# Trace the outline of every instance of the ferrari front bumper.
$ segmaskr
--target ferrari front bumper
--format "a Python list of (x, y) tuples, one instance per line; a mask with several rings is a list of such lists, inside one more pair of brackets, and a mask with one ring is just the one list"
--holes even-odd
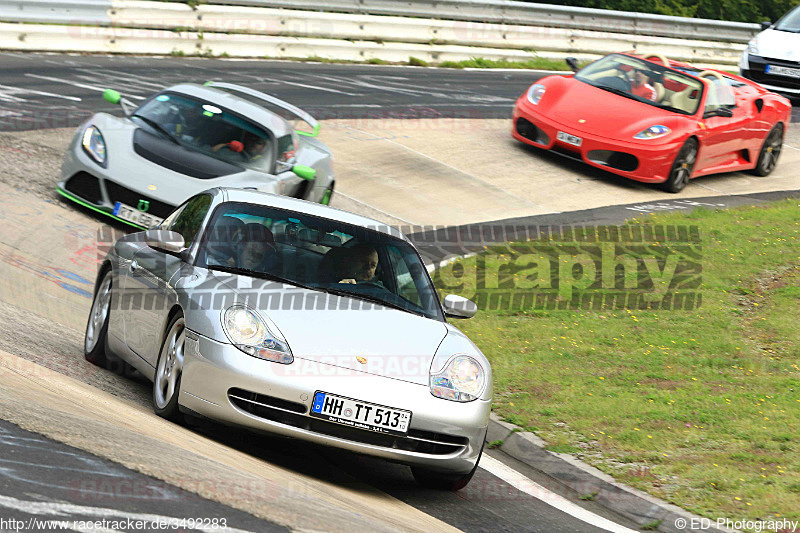
[[(512, 134), (514, 138), (524, 143), (544, 149), (556, 151), (564, 155), (578, 159), (590, 165), (640, 182), (659, 183), (666, 181), (673, 162), (682, 144), (681, 142), (651, 144), (607, 138), (583, 131), (572, 125), (563, 124), (551, 117), (545, 117), (523, 94), (515, 104), (512, 123)], [(558, 139), (558, 132), (580, 138), (580, 146)]]

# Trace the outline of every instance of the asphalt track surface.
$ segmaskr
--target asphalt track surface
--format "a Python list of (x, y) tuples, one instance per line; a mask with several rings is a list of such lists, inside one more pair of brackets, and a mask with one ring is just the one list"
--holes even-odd
[[(110, 85), (136, 101), (165, 86), (187, 80), (201, 82), (211, 79), (245, 84), (286, 99), (322, 118), (508, 118), (514, 98), (540, 75), (531, 72), (449, 71), (415, 68), (348, 66), (265, 62), (116, 57), (0, 54), (0, 130), (6, 132), (72, 126), (98, 110), (119, 113), (119, 108), (101, 100), (100, 91)], [(327, 448), (268, 437), (254, 438), (252, 433), (204, 423), (193, 431), (255, 457), (338, 486), (367, 484), (463, 531), (567, 531), (584, 532), (600, 530), (560, 511), (481, 468), (468, 489), (455, 494), (425, 490), (416, 485), (406, 467)], [(0, 457), (8, 460), (14, 453), (21, 454), (19, 464), (11, 468), (0, 465), (0, 501), (12, 505), (13, 500), (86, 504), (79, 495), (53, 482), (49, 488), (42, 480), (54, 480), (53, 470), (67, 471), (73, 486), (76, 479), (68, 464), (48, 465), (54, 454), (65, 453), (82, 465), (101, 465), (125, 479), (162, 486), (162, 493), (181, 494), (179, 490), (50, 440), (23, 432), (14, 426), (0, 423)], [(502, 221), (511, 224), (613, 223), (637, 214), (668, 209), (662, 204), (625, 206)], [(531, 469), (490, 452), (536, 482), (594, 512), (628, 527), (636, 527), (591, 502), (586, 502)], [(149, 383), (104, 373), (101, 389), (149, 405)], [(163, 501), (112, 502), (119, 512), (144, 512), (173, 517), (191, 516), (197, 497), (185, 497), (186, 508), (162, 508)], [(20, 354), (47, 366), (49, 357), (79, 358), (82, 330), (65, 330), (55, 352)], [(276, 526), (222, 506), (209, 508), (200, 516), (223, 515), (230, 517), (233, 527), (254, 531), (268, 531)], [(25, 331), (25, 325), (40, 320), (38, 331), (46, 330), (46, 319), (11, 308), (0, 311), (8, 331)], [(727, 199), (727, 204), (752, 203), (786, 195), (780, 193)], [(33, 448), (21, 451), (10, 446), (22, 439), (35, 439)], [(89, 216), (75, 212), (71, 213), (90, 229), (99, 224)], [(674, 210), (693, 207), (681, 199), (671, 202)], [(89, 300), (77, 300), (83, 317), (88, 313)], [(53, 516), (15, 511), (22, 518)], [(99, 501), (89, 505), (108, 507), (108, 502)], [(9, 352), (14, 345), (0, 345)]]
[(306, 110), (319, 120), (353, 118), (509, 118), (514, 100), (532, 83), (544, 74), (529, 72), (467, 71), (385, 66), (369, 66), (259, 61), (240, 61), (205, 59), (110, 56), (51, 55), (0, 53), (0, 132), (75, 126), (93, 113), (100, 111), (119, 113), (119, 107), (101, 99), (102, 89), (112, 87), (135, 102), (169, 85), (184, 82), (202, 83), (211, 80), (242, 84), (289, 101)]

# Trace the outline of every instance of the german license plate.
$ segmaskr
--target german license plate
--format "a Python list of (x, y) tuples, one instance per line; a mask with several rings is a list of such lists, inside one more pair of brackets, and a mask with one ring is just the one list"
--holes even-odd
[(576, 146), (581, 146), (582, 138), (561, 131), (557, 131), (557, 140)]
[(771, 74), (796, 78), (800, 78), (800, 69), (771, 65), (767, 65), (764, 72)]
[(407, 433), (412, 412), (365, 402), (323, 392), (316, 391), (310, 413), (310, 416), (345, 425), (374, 432), (402, 436)]
[(114, 215), (122, 219), (147, 228), (152, 228), (160, 224), (163, 219), (139, 210), (120, 202), (116, 202), (113, 212)]

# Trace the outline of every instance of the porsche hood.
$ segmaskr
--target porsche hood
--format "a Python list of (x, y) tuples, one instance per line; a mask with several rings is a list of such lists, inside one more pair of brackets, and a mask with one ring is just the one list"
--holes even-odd
[[(447, 323), (359, 299), (341, 296), (275, 283), (252, 292), (239, 288), (237, 300), (255, 309), (276, 326), (290, 347), (295, 360), (286, 371), (302, 373), (305, 364), (309, 369), (319, 367), (305, 363), (309, 361), (330, 365), (330, 375), (353, 375), (353, 372), (373, 374), (427, 386), (431, 364), (439, 346), (448, 333)], [(242, 287), (251, 278), (215, 273), (212, 276), (229, 287)]]

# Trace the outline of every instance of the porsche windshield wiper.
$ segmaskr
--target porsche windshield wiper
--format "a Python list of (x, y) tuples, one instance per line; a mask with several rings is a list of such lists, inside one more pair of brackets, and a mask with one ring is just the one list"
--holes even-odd
[(423, 313), (413, 310), (399, 304), (389, 302), (378, 297), (367, 294), (357, 293), (352, 292), (340, 289), (326, 288), (321, 287), (316, 289), (332, 294), (345, 297), (359, 299), (395, 309), (408, 312), (420, 316), (425, 316)]
[(141, 120), (157, 131), (162, 134), (166, 137), (171, 141), (177, 145), (182, 146), (180, 142), (169, 131), (159, 124), (153, 120), (149, 118), (139, 114), (133, 114), (132, 117), (135, 117)]

